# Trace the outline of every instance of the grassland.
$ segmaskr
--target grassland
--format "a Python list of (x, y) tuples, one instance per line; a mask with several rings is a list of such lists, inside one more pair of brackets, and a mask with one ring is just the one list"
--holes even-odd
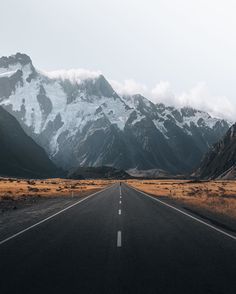
[(101, 180), (82, 180), (78, 181), (74, 180), (59, 179), (35, 180), (31, 180), (0, 178), (0, 200), (10, 200), (8, 199), (16, 200), (27, 197), (58, 197), (65, 196), (63, 197), (79, 196), (83, 196), (99, 190), (112, 183), (111, 181)]
[(146, 180), (142, 181), (138, 180), (131, 180), (127, 182), (132, 186), (138, 189), (157, 197), (164, 197), (177, 202), (184, 204), (189, 207), (198, 208), (204, 211), (206, 211), (220, 215), (229, 217), (236, 220), (236, 181), (194, 181), (172, 180)]
[[(236, 219), (236, 181), (201, 181), (169, 180), (128, 180), (127, 183), (136, 188), (157, 197), (168, 199), (182, 204), (186, 207), (195, 208), (199, 209), (204, 212), (208, 212), (229, 217), (235, 221)], [(74, 180), (60, 179), (34, 180), (14, 179), (0, 178), (0, 207), (5, 207), (4, 203), (31, 199), (61, 197), (83, 197), (99, 190), (115, 182), (110, 180)]]

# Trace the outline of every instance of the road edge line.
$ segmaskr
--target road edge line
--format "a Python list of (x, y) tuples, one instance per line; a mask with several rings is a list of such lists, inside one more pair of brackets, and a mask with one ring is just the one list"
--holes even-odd
[(109, 189), (114, 186), (114, 184), (102, 190), (96, 192), (92, 194), (85, 197), (86, 198), (81, 199), (78, 201), (61, 210), (38, 222), (22, 230), (17, 233), (14, 234), (9, 237), (4, 239), (5, 240), (0, 241), (0, 246), (9, 241), (20, 235), (21, 235), (26, 232), (37, 226), (38, 226), (43, 223), (66, 211), (73, 207), (90, 198), (94, 196), (99, 193), (103, 192)]
[(228, 237), (229, 237), (235, 241), (236, 241), (236, 236), (232, 235), (231, 234), (224, 231), (202, 220), (185, 212), (182, 210), (169, 204), (148, 194), (129, 185), (127, 186), (134, 190), (156, 201), (164, 205), (177, 211), (186, 216), (187, 216), (192, 219), (202, 224), (203, 224), (208, 227), (215, 230), (216, 231)]

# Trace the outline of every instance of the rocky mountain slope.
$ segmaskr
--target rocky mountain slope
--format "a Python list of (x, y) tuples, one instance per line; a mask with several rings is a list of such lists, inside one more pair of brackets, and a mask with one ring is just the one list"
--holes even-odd
[(228, 131), (224, 137), (217, 143), (215, 144), (205, 156), (200, 166), (195, 175), (202, 178), (213, 179), (217, 178), (232, 179), (236, 179), (236, 124), (234, 124)]
[(50, 157), (57, 165), (66, 169), (75, 168), (79, 166), (110, 166), (123, 169), (159, 169), (172, 173), (183, 173), (188, 172), (197, 166), (202, 156), (212, 144), (218, 141), (228, 129), (229, 125), (226, 121), (213, 118), (204, 112), (190, 108), (177, 109), (173, 107), (167, 107), (162, 104), (154, 104), (141, 95), (127, 96), (122, 97), (116, 93), (102, 74), (94, 74), (90, 76), (75, 76), (71, 78), (58, 75), (53, 76), (36, 70), (29, 56), (18, 53), (12, 56), (0, 58), (0, 104), (17, 118), (26, 132), (40, 144), (47, 152)]
[(30, 137), (25, 134), (17, 120), (10, 114), (0, 106), (0, 141), (1, 139), (0, 148), (0, 176), (27, 177), (39, 178), (44, 177), (50, 177), (54, 176), (58, 174), (58, 170), (48, 157), (45, 151), (34, 142)]

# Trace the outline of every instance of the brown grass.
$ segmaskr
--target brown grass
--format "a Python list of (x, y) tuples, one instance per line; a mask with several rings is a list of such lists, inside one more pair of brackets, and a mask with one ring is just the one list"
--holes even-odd
[(142, 181), (138, 180), (131, 180), (127, 182), (136, 188), (153, 195), (159, 197), (167, 196), (169, 198), (173, 200), (181, 201), (183, 203), (202, 208), (215, 213), (228, 216), (236, 219), (236, 181), (213, 181), (201, 182), (177, 180), (146, 180)]
[[(173, 200), (179, 201), (185, 204), (205, 209), (211, 212), (229, 216), (236, 219), (236, 181), (217, 181), (199, 182), (179, 180), (128, 180), (127, 183), (136, 188), (158, 197), (167, 197)], [(116, 181), (104, 180), (72, 180), (60, 179), (34, 180), (29, 180), (0, 178), (0, 200), (15, 200), (27, 197), (35, 196), (40, 197), (71, 197), (73, 192), (74, 197), (79, 196), (79, 197), (87, 195), (106, 187)]]
[(101, 180), (72, 180), (60, 179), (34, 180), (28, 180), (0, 178), (0, 200), (7, 200), (12, 199), (16, 200), (25, 197), (35, 196), (42, 197), (60, 197), (62, 196), (67, 197), (71, 197), (73, 192), (73, 196), (83, 196), (99, 190), (112, 183), (111, 181)]

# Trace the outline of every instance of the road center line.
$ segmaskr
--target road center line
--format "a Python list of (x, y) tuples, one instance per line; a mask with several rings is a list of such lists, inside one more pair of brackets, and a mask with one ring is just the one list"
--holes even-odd
[(123, 202), (120, 200), (119, 203), (120, 204)]
[(94, 193), (82, 199), (81, 199), (73, 204), (65, 208), (50, 216), (30, 226), (25, 229), (24, 229), (13, 235), (1, 241), (0, 240), (0, 245), (1, 245), (20, 235), (41, 224), (51, 219), (69, 209), (75, 206), (92, 197), (111, 188), (113, 185)]
[(121, 231), (118, 231), (117, 234), (117, 247), (121, 247), (122, 245), (122, 240)]
[(169, 204), (164, 202), (159, 199), (153, 197), (144, 192), (133, 187), (130, 188), (154, 200), (162, 204), (163, 205), (173, 209), (186, 216), (187, 216), (192, 219), (214, 230), (236, 241), (236, 236), (235, 236), (224, 231), (202, 220), (187, 213), (182, 210), (175, 207)]
[(121, 209), (119, 209), (118, 212), (119, 215), (121, 215)]
[(120, 197), (122, 195), (121, 186), (121, 182), (120, 184), (119, 189)]

